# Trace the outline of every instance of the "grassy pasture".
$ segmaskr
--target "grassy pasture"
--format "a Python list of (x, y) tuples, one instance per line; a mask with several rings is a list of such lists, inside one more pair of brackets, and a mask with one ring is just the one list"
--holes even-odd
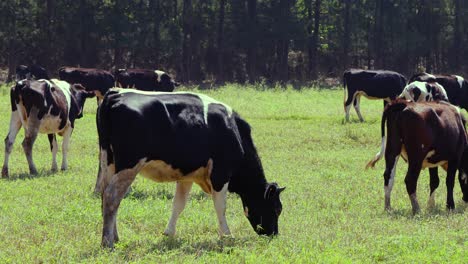
[[(280, 218), (278, 238), (270, 239), (256, 235), (244, 215), (240, 199), (234, 194), (228, 194), (227, 220), (234, 237), (220, 239), (217, 235), (217, 221), (211, 199), (197, 186), (193, 187), (190, 200), (178, 223), (177, 236), (169, 239), (161, 234), (170, 216), (175, 184), (160, 184), (138, 177), (133, 185), (133, 191), (122, 202), (118, 216), (118, 227), (121, 239), (114, 252), (100, 249), (102, 222), (99, 199), (92, 195), (97, 171), (97, 135), (95, 125), (96, 100), (86, 102), (85, 117), (76, 121), (76, 128), (72, 137), (68, 171), (50, 174), (51, 158), (46, 135), (40, 135), (34, 147), (34, 158), (40, 174), (34, 177), (28, 176), (28, 166), (21, 146), (23, 131), (18, 135), (10, 161), (10, 180), (0, 180), (0, 263), (48, 263), (61, 262), (108, 263), (141, 262), (146, 263), (192, 263), (266, 263), (362, 263), (388, 262), (401, 263), (466, 263), (468, 256), (468, 213), (461, 201), (461, 192), (457, 181), (455, 187), (456, 210), (449, 214), (445, 209), (445, 175), (441, 174), (441, 184), (436, 196), (437, 208), (430, 212), (425, 208), (429, 188), (429, 171), (423, 171), (419, 179), (418, 193), (423, 212), (413, 218), (404, 183), (406, 164), (400, 159), (393, 194), (393, 212), (383, 211), (383, 161), (379, 162), (374, 170), (364, 170), (365, 165), (380, 147), (380, 118), (382, 102), (363, 99), (361, 109), (366, 122), (359, 123), (353, 108), (351, 115), (353, 122), (343, 125), (343, 89), (268, 90), (262, 91), (242, 86), (231, 85), (220, 89), (202, 92), (229, 104), (248, 120), (269, 181), (276, 181), (288, 189), (282, 194), (283, 212)], [(0, 87), (0, 158), (3, 162), (4, 138), (7, 134), (10, 115), (9, 98), (6, 87)]]

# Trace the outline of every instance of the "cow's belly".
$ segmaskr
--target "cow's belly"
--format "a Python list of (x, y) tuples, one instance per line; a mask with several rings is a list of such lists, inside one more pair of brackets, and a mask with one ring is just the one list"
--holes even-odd
[(62, 121), (60, 117), (59, 116), (45, 115), (40, 122), (39, 131), (41, 133), (57, 133), (64, 129), (62, 128), (60, 128), (61, 121)]
[(189, 182), (193, 182), (197, 184), (201, 187), (203, 191), (207, 193), (211, 193), (213, 189), (210, 178), (211, 174), (212, 166), (212, 160), (210, 159), (205, 167), (201, 167), (189, 173), (184, 175), (179, 169), (174, 169), (171, 165), (164, 162), (160, 160), (153, 160), (146, 163), (139, 173), (146, 178), (153, 180), (157, 182), (171, 182), (176, 181)]
[(367, 98), (368, 99), (374, 100), (381, 99), (389, 101), (390, 100), (389, 97), (380, 97), (373, 95), (368, 95), (366, 92), (362, 91), (357, 91), (356, 94), (356, 96), (363, 96)]
[[(438, 166), (442, 166), (446, 171), (447, 169), (448, 161), (446, 160), (442, 160), (436, 163), (432, 163), (427, 160), (435, 154), (435, 150), (432, 150), (428, 152), (422, 163), (422, 169), (438, 167)], [(408, 155), (405, 146), (406, 145), (402, 145), (401, 154), (402, 157), (407, 163), (408, 159)]]

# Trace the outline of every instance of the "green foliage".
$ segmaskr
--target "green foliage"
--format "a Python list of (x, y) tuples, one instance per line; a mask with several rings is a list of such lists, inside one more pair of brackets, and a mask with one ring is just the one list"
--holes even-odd
[[(362, 100), (361, 110), (367, 122), (359, 123), (353, 111), (351, 124), (343, 124), (343, 89), (305, 89), (298, 91), (289, 87), (264, 90), (250, 86), (228, 85), (222, 88), (203, 92), (230, 105), (249, 121), (253, 129), (253, 136), (264, 166), (267, 179), (288, 187), (282, 195), (283, 209), (279, 225), (280, 235), (273, 239), (256, 236), (244, 215), (240, 199), (234, 194), (228, 195), (227, 220), (234, 237), (220, 239), (217, 235), (217, 222), (211, 199), (195, 186), (192, 191), (190, 200), (178, 223), (178, 232), (175, 238), (164, 237), (162, 233), (170, 216), (174, 184), (159, 184), (139, 176), (134, 183), (132, 192), (122, 202), (118, 216), (118, 225), (121, 240), (113, 253), (100, 248), (102, 224), (100, 199), (92, 194), (96, 178), (98, 158), (95, 118), (96, 105), (94, 100), (87, 101), (84, 117), (78, 120), (71, 141), (68, 172), (50, 173), (51, 156), (46, 136), (40, 134), (34, 148), (34, 158), (40, 173), (34, 177), (29, 176), (21, 144), (23, 132), (18, 135), (10, 160), (11, 179), (0, 179), (0, 263), (7, 263), (128, 263), (359, 263), (363, 262), (422, 263), (465, 263), (467, 250), (468, 214), (461, 201), (461, 193), (457, 182), (454, 194), (457, 208), (452, 214), (445, 211), (445, 185), (441, 183), (436, 196), (436, 208), (432, 212), (424, 209), (420, 215), (412, 217), (409, 200), (404, 185), (405, 163), (401, 161), (398, 167), (393, 195), (393, 211), (385, 212), (383, 208), (383, 162), (378, 163), (376, 170), (363, 170), (367, 162), (380, 148), (380, 117), (382, 109), (381, 101)], [(0, 120), (3, 136), (7, 133), (9, 121), (9, 98), (0, 87)], [(428, 171), (422, 171), (417, 192), (422, 205), (427, 201), (429, 188)], [(5, 148), (1, 140), (0, 149)]]

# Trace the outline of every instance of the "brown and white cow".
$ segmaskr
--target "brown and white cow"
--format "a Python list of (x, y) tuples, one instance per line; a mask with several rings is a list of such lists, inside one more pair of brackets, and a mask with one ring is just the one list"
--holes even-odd
[(15, 86), (11, 88), (10, 94), (12, 111), (10, 122), (9, 132), (5, 140), (5, 156), (2, 171), (2, 177), (9, 177), (8, 167), (9, 157), (11, 153), (15, 139), (22, 125), (25, 130), (25, 138), (22, 144), (29, 166), (30, 174), (37, 174), (37, 170), (32, 157), (32, 148), (39, 132), (48, 134), (52, 155), (52, 170), (56, 172), (57, 168), (56, 156), (58, 149), (55, 134), (57, 133), (63, 137), (62, 150), (63, 155), (61, 169), (64, 170), (68, 168), (67, 155), (70, 138), (74, 125), (75, 119), (82, 117), (83, 107), (86, 98), (94, 96), (80, 85), (71, 85), (63, 81), (54, 79), (50, 80), (41, 80), (35, 81), (25, 80), (18, 82)]
[[(408, 169), (405, 180), (407, 190), (412, 206), (413, 213), (418, 213), (420, 209), (416, 194), (417, 182), (421, 169), (434, 168), (441, 166), (447, 171), (446, 183), (447, 187), (447, 208), (450, 210), (455, 208), (453, 193), (455, 174), (459, 169), (459, 180), (463, 194), (463, 200), (468, 203), (468, 141), (465, 126), (466, 122), (457, 107), (445, 102), (427, 102), (417, 103), (404, 100), (397, 100), (385, 108), (381, 123), (382, 143), (380, 152), (368, 163), (366, 168), (373, 167), (381, 158), (385, 152), (386, 167), (384, 173), (385, 209), (391, 209), (390, 197), (393, 186), (397, 162), (400, 156), (408, 163)], [(431, 192), (428, 205), (434, 207), (434, 192), (439, 183), (438, 179), (432, 179), (433, 175), (431, 173)], [(387, 137), (385, 137), (385, 124), (387, 124)]]
[(87, 91), (91, 91), (95, 93), (98, 99), (98, 103), (101, 100), (106, 92), (115, 85), (115, 80), (113, 75), (108, 71), (100, 69), (94, 68), (80, 68), (68, 67), (64, 66), (59, 69), (59, 78), (71, 84), (80, 84), (85, 87)]
[(172, 92), (179, 83), (175, 82), (170, 75), (163, 71), (158, 70), (140, 69), (118, 69), (115, 73), (115, 77), (117, 86), (123, 88), (133, 88), (138, 90), (147, 91), (153, 91)]

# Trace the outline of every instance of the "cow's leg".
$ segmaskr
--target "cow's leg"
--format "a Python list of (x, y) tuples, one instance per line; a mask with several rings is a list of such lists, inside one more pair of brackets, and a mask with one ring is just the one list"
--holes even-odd
[(349, 117), (350, 113), (351, 105), (354, 100), (354, 98), (356, 93), (357, 92), (352, 90), (348, 88), (347, 93), (347, 97), (344, 103), (345, 117), (345, 121), (348, 122), (349, 122)]
[(132, 168), (123, 170), (111, 176), (102, 193), (102, 201), (103, 223), (102, 247), (106, 247), (113, 248), (115, 242), (119, 240), (116, 225), (116, 219), (117, 213), (120, 203), (124, 196), (128, 188), (134, 180), (136, 176), (143, 166), (145, 162), (145, 158)]
[(176, 192), (173, 201), (173, 207), (171, 217), (167, 226), (163, 234), (169, 236), (174, 236), (176, 231), (176, 224), (179, 216), (185, 207), (188, 197), (189, 194), (193, 184), (192, 182), (182, 182), (178, 181), (176, 184)]
[(22, 143), (22, 146), (26, 156), (29, 166), (30, 174), (37, 174), (37, 170), (35, 165), (33, 161), (33, 157), (32, 152), (33, 146), (36, 139), (39, 131), (40, 121), (37, 117), (37, 109), (33, 108), (30, 112), (30, 117), (28, 121), (27, 127), (25, 127), (25, 137)]
[(57, 171), (57, 163), (56, 159), (58, 148), (57, 142), (56, 139), (56, 135), (54, 134), (48, 134), (48, 137), (52, 154), (52, 164), (51, 169), (53, 172)]
[(364, 120), (360, 111), (360, 103), (361, 95), (359, 94), (357, 94), (354, 100), (354, 107), (357, 114), (361, 122), (364, 122)]
[(19, 113), (18, 111), (15, 111), (11, 113), (10, 123), (8, 135), (6, 137), (4, 141), (5, 145), (5, 152), (4, 161), (2, 169), (2, 177), (6, 177), (5, 178), (9, 176), (8, 167), (9, 161), (9, 157), (11, 153), (15, 139), (22, 125)]
[(438, 188), (440, 180), (439, 181), (438, 173), (438, 169), (436, 166), (435, 168), (431, 168), (429, 169), (430, 177), (430, 196), (428, 202), (428, 208), (431, 209), (435, 208), (435, 190)]
[(62, 152), (62, 161), (61, 170), (66, 170), (68, 167), (67, 155), (69, 150), (69, 145), (71, 136), (73, 129), (71, 126), (67, 126), (63, 133)]
[(409, 164), (407, 173), (405, 178), (405, 182), (407, 190), (412, 206), (413, 215), (414, 214), (416, 214), (420, 212), (420, 207), (418, 202), (416, 193), (417, 185), (418, 178), (421, 170), (421, 162), (414, 162), (408, 161)]
[(213, 192), (212, 196), (217, 216), (218, 220), (219, 228), (219, 232), (220, 236), (224, 236), (229, 235), (231, 234), (229, 228), (227, 224), (225, 213), (226, 209), (226, 199), (228, 186), (227, 182), (223, 187), (220, 192), (213, 191)]
[(394, 156), (386, 155), (386, 168), (384, 172), (384, 181), (385, 203), (385, 210), (391, 210), (391, 193), (393, 188), (396, 170), (397, 162), (398, 164), (399, 155)]
[(449, 161), (448, 164), (446, 181), (447, 193), (447, 201), (446, 205), (448, 210), (452, 210), (455, 209), (455, 205), (453, 197), (453, 193), (455, 178), (456, 172), (458, 167), (454, 165), (458, 163), (455, 161)]

